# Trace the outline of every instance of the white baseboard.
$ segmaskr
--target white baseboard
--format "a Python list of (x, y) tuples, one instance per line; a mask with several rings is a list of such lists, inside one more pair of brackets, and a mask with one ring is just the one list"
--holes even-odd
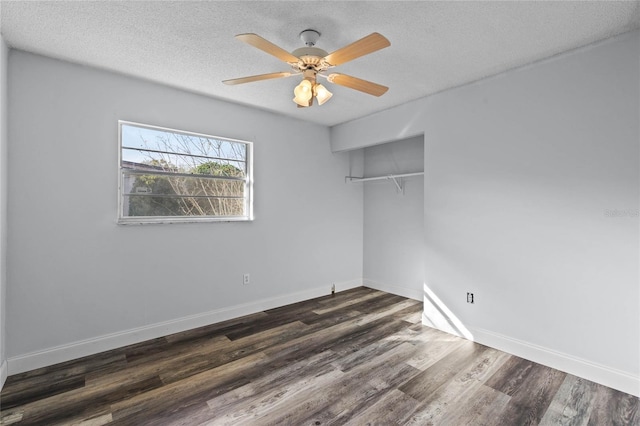
[(5, 359), (0, 366), (0, 391), (1, 391), (6, 381), (8, 374), (8, 364), (6, 360)]
[[(635, 396), (640, 397), (640, 377), (632, 374), (570, 355), (483, 329), (469, 327), (468, 331), (473, 337), (473, 341), (520, 357), (606, 386)], [(433, 327), (432, 323), (423, 315), (423, 324)], [(440, 330), (464, 338), (466, 337), (449, 330)]]
[(399, 286), (383, 283), (368, 279), (363, 279), (363, 285), (370, 288), (401, 296), (416, 300), (423, 301), (424, 295), (421, 287), (416, 289), (411, 288), (407, 287)]
[[(11, 375), (75, 359), (113, 349), (188, 330), (294, 303), (322, 296), (331, 294), (331, 283), (327, 285), (306, 290), (225, 308), (215, 310), (208, 312), (101, 336), (9, 358), (3, 365), (3, 372)], [(362, 280), (335, 282), (337, 292), (362, 286)]]

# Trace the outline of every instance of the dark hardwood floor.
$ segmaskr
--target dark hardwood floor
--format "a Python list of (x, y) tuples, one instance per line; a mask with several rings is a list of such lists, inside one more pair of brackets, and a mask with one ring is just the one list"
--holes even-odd
[(9, 377), (0, 396), (0, 423), (6, 425), (114, 425), (326, 425), (331, 424), (380, 425), (640, 425), (639, 399), (631, 395), (420, 325), (422, 303), (367, 288), (360, 288), (279, 308)]

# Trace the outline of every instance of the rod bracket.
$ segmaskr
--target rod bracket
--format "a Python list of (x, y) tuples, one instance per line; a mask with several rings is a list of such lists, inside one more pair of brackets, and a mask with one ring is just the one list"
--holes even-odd
[(389, 175), (388, 174), (387, 179), (392, 179), (397, 189), (397, 192), (404, 195), (404, 179), (400, 177), (401, 178), (397, 178), (397, 177), (393, 175)]

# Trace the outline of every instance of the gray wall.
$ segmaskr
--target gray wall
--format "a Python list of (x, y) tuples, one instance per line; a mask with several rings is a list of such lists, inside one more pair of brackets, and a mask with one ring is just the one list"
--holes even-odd
[[(640, 394), (640, 367), (639, 220), (639, 154), (640, 32), (636, 31), (604, 42), (332, 128), (332, 149), (339, 151), (425, 134), (425, 322), (634, 394)], [(476, 304), (466, 304), (467, 291), (475, 292)]]
[[(398, 192), (395, 184), (389, 180), (369, 181), (358, 184), (364, 185), (364, 221), (363, 270), (364, 284), (370, 287), (421, 300), (424, 281), (424, 180), (422, 176), (403, 178), (404, 193)], [(424, 165), (424, 145), (422, 136), (410, 139), (364, 148), (364, 176), (368, 177), (417, 172), (422, 172)]]
[[(151, 337), (330, 292), (332, 283), (340, 290), (362, 284), (362, 188), (343, 182), (350, 167), (350, 154), (331, 154), (328, 129), (322, 126), (208, 98), (135, 79), (12, 50), (9, 66), (9, 141), (10, 155), (8, 212), (11, 228), (8, 244), (8, 278), (7, 343), (10, 373)], [(117, 119), (133, 121), (254, 142), (255, 221), (248, 223), (221, 223), (130, 226), (116, 226), (118, 160)], [(251, 285), (242, 286), (242, 274), (251, 273)]]
[(7, 231), (7, 80), (8, 48), (0, 35), (0, 389), (4, 383), (7, 373), (5, 336), (6, 322), (5, 318), (6, 314), (6, 253)]

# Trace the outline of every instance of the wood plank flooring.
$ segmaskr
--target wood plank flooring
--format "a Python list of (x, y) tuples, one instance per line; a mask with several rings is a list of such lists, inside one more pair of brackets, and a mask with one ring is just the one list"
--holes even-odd
[(29, 425), (456, 425), (640, 425), (639, 398), (421, 325), (422, 303), (363, 287), (322, 297), (9, 377), (0, 396), (0, 424)]

